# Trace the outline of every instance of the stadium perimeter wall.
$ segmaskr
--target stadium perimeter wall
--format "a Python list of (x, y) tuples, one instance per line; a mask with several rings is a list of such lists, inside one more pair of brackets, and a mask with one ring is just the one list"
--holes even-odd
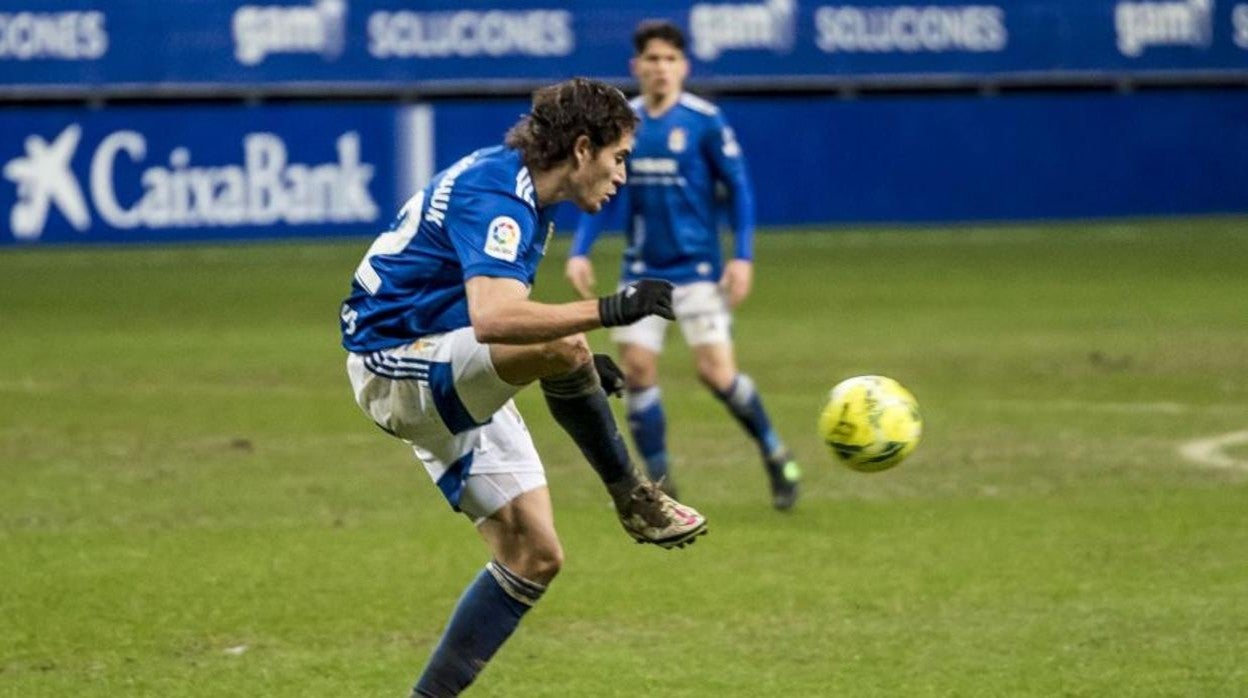
[(132, 0), (0, 0), (0, 245), (370, 235), (385, 225), (399, 204), (434, 173), (468, 150), (495, 142), (527, 105), (523, 95), (535, 85), (585, 73), (626, 85), (631, 28), (644, 17), (667, 17), (689, 30), (694, 89), (716, 94), (749, 157), (763, 225), (961, 221), (1248, 212), (1248, 3), (1201, 0), (1030, 0), (973, 4), (936, 0), (918, 6), (871, 0), (842, 4), (772, 0), (753, 2), (484, 2), (373, 0), (188, 0), (176, 4)]
[[(1158, 93), (1023, 94), (994, 97), (915, 95), (848, 101), (830, 97), (748, 97), (721, 101), (750, 160), (763, 225), (994, 220), (1248, 212), (1248, 91), (1189, 90)], [(527, 104), (522, 100), (438, 101), (414, 105), (119, 106), (96, 110), (80, 107), (9, 108), (0, 112), (0, 160), (10, 181), (0, 182), (0, 212), (7, 226), (0, 244), (108, 242), (368, 235), (381, 230), (401, 203), (432, 174), (471, 149), (496, 142)], [(560, 218), (563, 228), (572, 225), (570, 212)]]

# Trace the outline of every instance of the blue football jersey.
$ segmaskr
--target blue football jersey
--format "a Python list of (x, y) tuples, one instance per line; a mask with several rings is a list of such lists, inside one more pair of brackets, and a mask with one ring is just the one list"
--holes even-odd
[(704, 99), (683, 93), (676, 104), (663, 114), (653, 118), (644, 110), (640, 97), (631, 102), (640, 119), (634, 149), (628, 165), (628, 182), (598, 215), (582, 215), (570, 254), (586, 255), (607, 221), (622, 221), (629, 243), (623, 259), (623, 279), (630, 280), (648, 277), (679, 283), (718, 279), (723, 270), (718, 229), (720, 207), (717, 195), (717, 184), (724, 184), (730, 199), (729, 213), (735, 235), (734, 258), (752, 259), (754, 220), (754, 201), (745, 163), (735, 136), (718, 108)]
[(514, 278), (530, 286), (554, 225), (547, 210), (537, 208), (531, 176), (518, 151), (499, 146), (476, 151), (435, 176), (429, 185), (406, 202), (392, 226), (375, 240), (356, 270), (350, 292), (339, 313), (343, 347), (354, 352), (370, 352), (406, 344), (428, 335), (446, 332), (470, 325), (464, 284), (468, 278), (479, 276)]

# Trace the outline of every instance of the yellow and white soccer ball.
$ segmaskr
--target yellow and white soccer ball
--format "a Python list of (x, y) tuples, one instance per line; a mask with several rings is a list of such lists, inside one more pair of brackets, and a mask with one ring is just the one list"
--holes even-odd
[(922, 420), (915, 397), (895, 380), (882, 376), (867, 375), (846, 379), (833, 387), (819, 420), (819, 433), (829, 448), (846, 467), (862, 472), (877, 472), (894, 467), (914, 451), (921, 437)]

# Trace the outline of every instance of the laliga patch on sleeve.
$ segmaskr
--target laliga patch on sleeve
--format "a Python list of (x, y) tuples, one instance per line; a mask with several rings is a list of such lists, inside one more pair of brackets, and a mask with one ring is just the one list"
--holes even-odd
[(519, 224), (512, 218), (508, 216), (498, 216), (491, 221), (488, 228), (484, 250), (487, 255), (502, 260), (512, 262), (516, 260), (521, 237), (521, 230)]

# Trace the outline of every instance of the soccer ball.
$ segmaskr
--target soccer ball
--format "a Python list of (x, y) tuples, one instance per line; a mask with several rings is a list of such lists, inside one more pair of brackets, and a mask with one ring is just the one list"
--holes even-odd
[(887, 377), (867, 375), (846, 379), (833, 387), (819, 420), (819, 433), (829, 448), (846, 467), (862, 472), (878, 472), (896, 466), (914, 450), (921, 438), (922, 420), (915, 397), (896, 381)]

